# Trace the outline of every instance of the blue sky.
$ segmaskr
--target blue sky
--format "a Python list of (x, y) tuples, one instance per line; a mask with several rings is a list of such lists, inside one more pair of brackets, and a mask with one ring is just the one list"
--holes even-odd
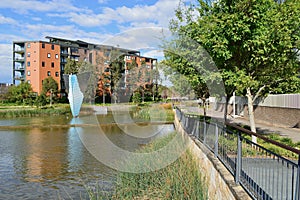
[(12, 41), (35, 40), (45, 40), (46, 36), (60, 37), (75, 40), (82, 40), (93, 43), (110, 45), (139, 50), (146, 56), (155, 57), (163, 56), (158, 47), (162, 34), (167, 35), (168, 31), (167, 27), (170, 19), (174, 17), (174, 11), (178, 5), (179, 0), (131, 0), (127, 1), (105, 0), (0, 0), (0, 83), (12, 83)]

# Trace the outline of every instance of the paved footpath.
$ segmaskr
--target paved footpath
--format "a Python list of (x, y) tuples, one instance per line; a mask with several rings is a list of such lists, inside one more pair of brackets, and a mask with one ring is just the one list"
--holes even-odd
[[(257, 132), (265, 134), (274, 133), (280, 134), (281, 136), (291, 138), (293, 142), (300, 142), (300, 129), (298, 128), (293, 128), (281, 126), (277, 126), (257, 121), (256, 120), (256, 124)], [(228, 116), (228, 119), (230, 122), (245, 125), (250, 125), (249, 121), (243, 117), (238, 116), (236, 117)], [(210, 116), (218, 118), (223, 119), (224, 116), (223, 112), (215, 111), (211, 109), (207, 110), (207, 115)], [(203, 109), (200, 109), (196, 107), (191, 107), (187, 109), (190, 111), (201, 113), (203, 114)]]

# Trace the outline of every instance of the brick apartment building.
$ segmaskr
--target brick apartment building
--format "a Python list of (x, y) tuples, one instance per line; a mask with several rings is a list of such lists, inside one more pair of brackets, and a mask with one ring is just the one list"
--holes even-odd
[[(109, 64), (111, 52), (116, 51), (124, 57), (124, 65), (129, 66), (133, 61), (138, 68), (143, 65), (152, 70), (154, 66), (157, 62), (157, 58), (152, 58), (141, 56), (139, 51), (105, 45), (93, 44), (78, 40), (73, 40), (51, 37), (46, 37), (47, 41), (13, 41), (13, 84), (26, 81), (31, 84), (34, 92), (40, 94), (42, 90), (42, 81), (49, 76), (53, 77), (58, 82), (59, 90), (63, 93), (65, 89), (64, 81), (63, 79), (64, 69), (67, 62), (67, 58), (77, 61), (85, 61), (97, 66), (104, 72), (109, 68)], [(128, 68), (126, 67), (125, 74), (128, 73)]]

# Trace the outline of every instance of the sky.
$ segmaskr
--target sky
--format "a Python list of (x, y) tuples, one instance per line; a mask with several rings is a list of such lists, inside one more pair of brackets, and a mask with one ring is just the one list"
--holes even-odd
[(167, 37), (169, 33), (168, 28), (169, 22), (175, 15), (174, 11), (179, 4), (179, 0), (131, 0), (127, 1), (121, 0), (0, 0), (0, 83), (12, 83), (12, 47), (13, 41), (26, 41), (30, 40), (39, 41), (47, 41), (46, 36), (59, 37), (74, 40), (81, 40), (92, 43), (103, 44), (125, 48), (140, 50), (143, 56), (155, 57), (158, 58), (164, 56), (159, 48), (163, 37)]

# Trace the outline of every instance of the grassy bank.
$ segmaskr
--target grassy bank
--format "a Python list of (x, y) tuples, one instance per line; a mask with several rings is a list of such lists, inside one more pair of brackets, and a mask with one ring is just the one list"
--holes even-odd
[[(107, 195), (91, 192), (89, 198), (93, 200), (100, 199), (139, 199), (207, 199), (207, 190), (205, 184), (205, 180), (199, 169), (195, 160), (191, 153), (187, 151), (172, 164), (162, 169), (156, 171), (145, 173), (129, 173), (121, 172), (118, 174), (116, 186), (114, 194)], [(150, 144), (144, 147), (140, 152), (149, 152), (154, 151), (163, 147), (174, 137), (176, 133), (174, 133), (159, 139), (157, 139)]]
[(47, 106), (40, 108), (33, 107), (27, 106), (11, 106), (13, 105), (5, 106), (0, 106), (0, 118), (7, 118), (26, 117), (42, 116), (49, 115), (67, 115), (71, 114), (69, 105), (65, 104), (56, 104), (53, 106)]
[(145, 119), (143, 120), (162, 121), (174, 121), (174, 111), (173, 113), (172, 105), (169, 103), (164, 103), (160, 104), (142, 104), (138, 105), (137, 109), (133, 116), (134, 118)]

